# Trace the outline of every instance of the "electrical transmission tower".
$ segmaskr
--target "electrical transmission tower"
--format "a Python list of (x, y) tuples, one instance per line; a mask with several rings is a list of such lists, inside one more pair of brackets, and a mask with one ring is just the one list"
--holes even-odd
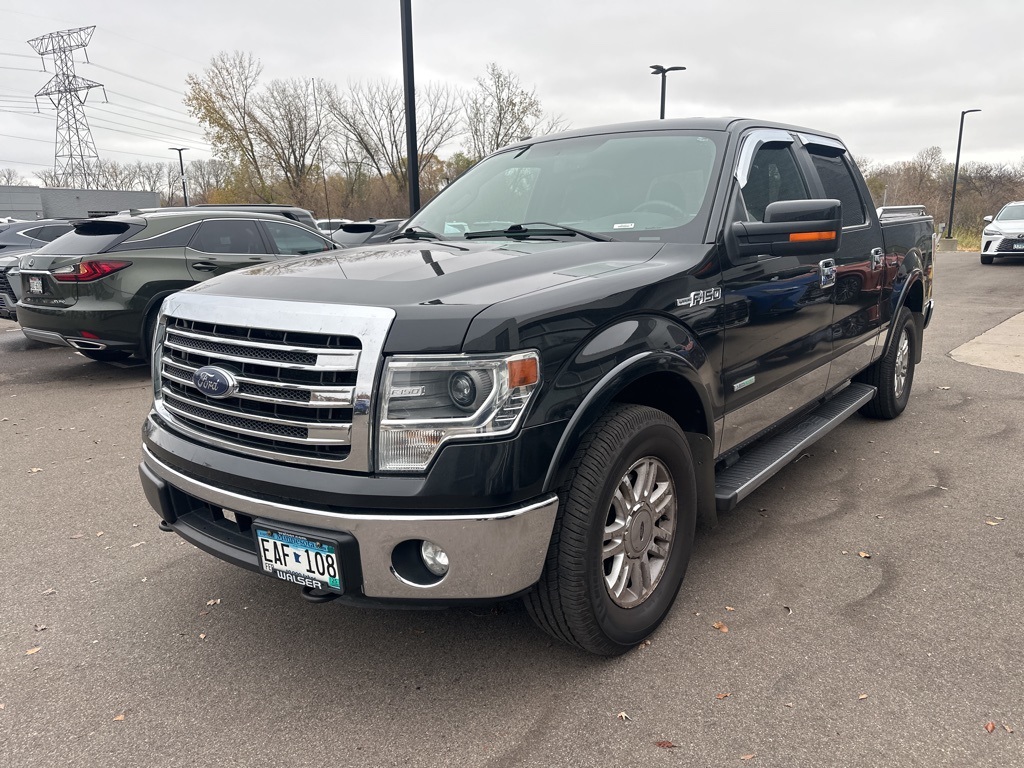
[(46, 34), (28, 41), (40, 57), (53, 55), (55, 75), (34, 96), (49, 96), (57, 111), (54, 169), (57, 186), (80, 188), (88, 187), (94, 173), (93, 165), (99, 158), (86, 118), (84, 106), (89, 89), (103, 86), (99, 83), (78, 76), (75, 72), (72, 52), (77, 49), (85, 49), (91, 40), (95, 25)]

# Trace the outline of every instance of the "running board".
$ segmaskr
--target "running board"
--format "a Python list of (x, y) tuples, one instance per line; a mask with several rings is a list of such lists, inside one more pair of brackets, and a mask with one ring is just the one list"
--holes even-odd
[(877, 388), (865, 384), (853, 383), (812, 412), (792, 428), (757, 445), (741, 457), (738, 462), (718, 473), (715, 479), (715, 492), (717, 511), (727, 511), (731, 509), (799, 455), (801, 451), (831, 431), (874, 397)]

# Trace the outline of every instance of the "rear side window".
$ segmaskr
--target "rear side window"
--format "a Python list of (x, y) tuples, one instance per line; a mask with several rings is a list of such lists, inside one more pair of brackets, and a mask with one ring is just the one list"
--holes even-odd
[(240, 254), (263, 254), (268, 253), (259, 232), (256, 220), (215, 219), (202, 222), (196, 235), (190, 243), (190, 248), (207, 253)]
[(861, 198), (858, 187), (850, 169), (843, 156), (826, 156), (812, 153), (812, 161), (818, 173), (827, 197), (837, 199), (842, 203), (843, 227), (860, 226), (866, 222), (863, 200)]
[(275, 245), (275, 252), (284, 255), (301, 255), (329, 250), (331, 246), (322, 238), (310, 231), (300, 227), (273, 221), (263, 221)]
[(73, 230), (68, 232), (40, 248), (36, 253), (40, 255), (89, 255), (103, 253), (142, 228), (137, 224), (120, 221), (95, 220), (76, 223)]
[(41, 228), (33, 236), (38, 239), (48, 242), (51, 242), (57, 238), (71, 231), (72, 229), (71, 225), (49, 225)]

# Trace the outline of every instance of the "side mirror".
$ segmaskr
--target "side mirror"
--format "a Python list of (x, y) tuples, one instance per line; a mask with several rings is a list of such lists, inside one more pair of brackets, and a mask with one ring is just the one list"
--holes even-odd
[(743, 256), (767, 255), (778, 256), (823, 254), (836, 252), (839, 248), (842, 229), (841, 201), (834, 199), (780, 201), (769, 204), (766, 208), (763, 222), (734, 222), (730, 228), (735, 241), (736, 255)]
[(994, 221), (993, 216), (989, 215), (983, 217), (983, 221), (987, 224), (990, 224)]

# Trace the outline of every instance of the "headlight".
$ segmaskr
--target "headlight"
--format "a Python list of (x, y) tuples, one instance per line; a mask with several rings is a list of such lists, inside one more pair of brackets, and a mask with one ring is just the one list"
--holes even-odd
[(983, 231), (983, 235), (988, 236), (999, 236), (1002, 234), (1000, 230), (993, 228), (985, 228)]
[(447, 356), (427, 357), (395, 356), (386, 361), (382, 383), (377, 467), (379, 471), (411, 472), (424, 470), (445, 441), (508, 435), (517, 428), (521, 417), (540, 384), (539, 356), (533, 351), (504, 356)]

